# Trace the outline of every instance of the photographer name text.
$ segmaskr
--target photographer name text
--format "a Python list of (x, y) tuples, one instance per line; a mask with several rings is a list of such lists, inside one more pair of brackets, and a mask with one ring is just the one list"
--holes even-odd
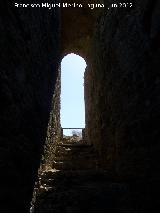
[[(50, 10), (54, 8), (78, 8), (87, 7), (91, 9), (92, 10), (96, 8), (103, 8), (106, 6), (103, 4), (94, 4), (90, 3), (86, 4), (72, 3), (51, 3), (45, 2), (40, 4), (35, 3), (29, 4), (30, 3), (23, 4), (25, 3), (14, 3), (14, 6), (18, 8), (46, 8)], [(131, 8), (133, 5), (134, 4), (130, 2), (128, 3), (115, 3), (111, 4), (111, 6), (107, 8), (109, 9), (112, 8), (129, 8), (127, 7)]]

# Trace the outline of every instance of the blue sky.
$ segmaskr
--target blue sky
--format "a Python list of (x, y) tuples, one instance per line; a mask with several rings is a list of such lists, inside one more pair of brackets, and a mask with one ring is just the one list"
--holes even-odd
[(62, 128), (84, 128), (85, 126), (85, 117), (84, 98), (84, 72), (86, 67), (86, 63), (84, 59), (81, 57), (77, 55), (72, 53), (64, 57), (61, 63), (61, 124)]

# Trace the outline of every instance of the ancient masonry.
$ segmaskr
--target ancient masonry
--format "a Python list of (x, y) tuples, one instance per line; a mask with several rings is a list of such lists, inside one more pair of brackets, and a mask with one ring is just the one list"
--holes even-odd
[[(0, 200), (1, 208), (7, 212), (28, 213), (33, 192), (34, 184), (38, 177), (38, 170), (43, 152), (42, 167), (55, 167), (52, 157), (56, 157), (57, 168), (63, 167), (62, 171), (58, 174), (53, 172), (42, 174), (43, 183), (53, 187), (50, 191), (41, 192), (37, 201), (37, 212), (69, 213), (107, 212), (130, 213), (135, 212), (142, 213), (159, 212), (159, 201), (160, 169), (160, 65), (160, 2), (156, 0), (134, 0), (132, 8), (126, 7), (107, 9), (114, 2), (110, 0), (92, 0), (93, 3), (104, 3), (104, 8), (95, 9), (85, 8), (54, 8), (50, 10), (46, 8), (18, 8), (8, 0), (2, 0), (0, 18), (0, 47), (1, 51), (0, 58), (0, 163)], [(54, 144), (59, 144), (57, 139), (60, 133), (59, 110), (60, 72), (56, 82), (60, 60), (67, 54), (72, 52), (78, 54), (86, 60), (87, 66), (85, 77), (86, 129), (85, 129), (88, 147), (83, 148), (83, 155), (79, 146), (62, 144), (54, 155)], [(88, 174), (81, 171), (77, 173), (64, 171), (64, 167), (68, 170), (78, 169), (79, 164), (74, 155), (82, 157), (90, 166), (90, 156), (95, 157), (89, 150), (95, 149), (100, 159), (93, 174), (88, 168)], [(87, 0), (67, 0), (71, 3), (79, 3), (84, 4)], [(56, 4), (58, 0), (47, 0), (49, 4)], [(103, 170), (104, 174), (97, 174), (97, 167)], [(68, 157), (73, 160), (70, 166), (67, 161)], [(37, 0), (37, 4), (41, 4), (42, 0)], [(89, 152), (89, 158), (84, 158)], [(27, 1), (21, 0), (22, 5)], [(119, 4), (124, 1), (116, 0)], [(47, 127), (48, 125), (48, 134), (46, 139)], [(73, 185), (76, 193), (73, 193)], [(96, 165), (95, 160), (92, 165)]]
[(58, 71), (58, 75), (52, 100), (50, 115), (50, 117), (48, 125), (46, 141), (45, 142), (44, 153), (42, 157), (41, 166), (43, 169), (52, 168), (55, 156), (55, 152), (57, 144), (60, 143), (61, 136), (61, 132), (60, 115), (60, 103), (61, 85), (61, 68), (59, 67)]

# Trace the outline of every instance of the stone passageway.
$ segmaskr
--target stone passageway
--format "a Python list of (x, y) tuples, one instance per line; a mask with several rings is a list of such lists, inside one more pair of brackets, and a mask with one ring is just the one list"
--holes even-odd
[[(159, 198), (160, 178), (160, 63), (160, 2), (156, 0), (136, 0), (124, 7), (121, 0), (92, 0), (93, 3), (102, 3), (105, 7), (92, 9), (88, 7), (86, 0), (65, 0), (69, 3), (82, 3), (83, 7), (75, 7), (64, 8), (56, 7), (51, 9), (40, 7), (44, 2), (40, 0), (35, 1), (40, 6), (33, 5), (22, 7), (26, 0), (21, 0), (20, 7), (16, 6), (8, 0), (2, 0), (2, 11), (0, 15), (0, 30), (1, 34), (0, 45), (1, 49), (0, 64), (0, 169), (0, 212), (29, 213), (35, 182), (37, 182), (35, 189), (35, 213), (150, 213), (160, 212)], [(87, 66), (84, 75), (85, 124), (86, 144), (66, 144), (60, 140), (61, 129), (59, 114), (60, 102), (59, 98), (60, 90), (60, 64), (63, 57), (71, 53), (77, 54), (85, 59)], [(48, 0), (48, 3), (55, 3), (59, 0)]]

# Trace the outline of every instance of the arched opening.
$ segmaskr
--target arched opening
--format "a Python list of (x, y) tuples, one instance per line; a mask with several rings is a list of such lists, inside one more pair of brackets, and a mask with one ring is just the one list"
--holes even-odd
[[(78, 55), (72, 53), (67, 55), (62, 59), (61, 66), (61, 106), (60, 115), (61, 125), (63, 129), (63, 134), (66, 135), (73, 135), (75, 132), (80, 133), (85, 126), (85, 114), (84, 93), (84, 74), (86, 66), (86, 63), (84, 59)], [(74, 129), (76, 128), (81, 128), (79, 129)]]

